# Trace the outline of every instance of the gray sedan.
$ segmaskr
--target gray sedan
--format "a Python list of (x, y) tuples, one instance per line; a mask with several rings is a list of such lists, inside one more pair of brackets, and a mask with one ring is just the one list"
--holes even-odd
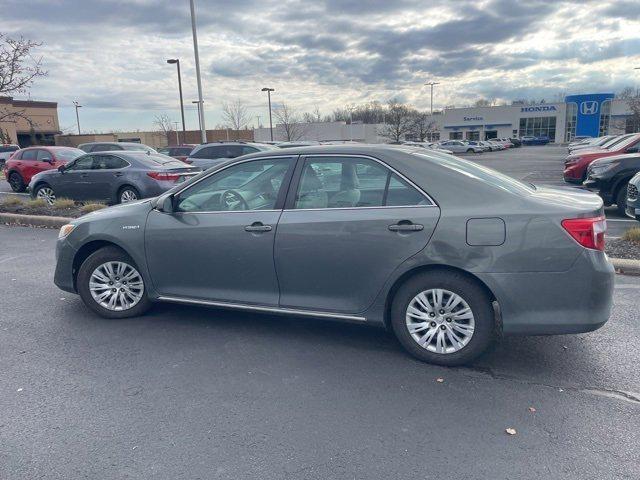
[[(405, 349), (420, 360), (455, 366), (472, 360), (488, 348), (501, 334), (558, 334), (588, 332), (601, 327), (610, 316), (614, 271), (603, 250), (605, 228), (602, 199), (589, 192), (533, 187), (454, 156), (432, 154), (423, 149), (406, 149), (387, 146), (331, 145), (262, 152), (225, 162), (154, 199), (106, 209), (75, 220), (61, 229), (57, 246), (56, 285), (66, 291), (78, 293), (90, 310), (109, 319), (142, 315), (153, 302), (168, 302), (341, 320), (384, 326), (393, 331)], [(176, 255), (177, 242), (188, 254)]]
[(73, 161), (56, 169), (42, 172), (34, 176), (29, 185), (32, 198), (41, 198), (50, 204), (54, 203), (56, 198), (67, 198), (79, 201), (97, 200), (112, 203), (122, 203), (156, 196), (170, 189), (179, 183), (201, 172), (200, 168), (190, 166), (176, 159), (160, 154), (131, 151), (84, 154)]

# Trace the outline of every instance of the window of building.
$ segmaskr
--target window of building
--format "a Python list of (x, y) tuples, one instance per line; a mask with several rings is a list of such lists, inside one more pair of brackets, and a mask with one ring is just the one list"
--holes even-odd
[(566, 135), (565, 139), (567, 142), (572, 141), (575, 136), (576, 132), (577, 116), (577, 103), (573, 102), (568, 102), (566, 108), (566, 122), (565, 129)]
[(485, 140), (488, 140), (497, 138), (497, 130), (486, 130), (485, 133)]
[(603, 136), (608, 134), (610, 121), (611, 107), (611, 100), (607, 100), (602, 102), (600, 111), (599, 132), (599, 136)]
[(463, 137), (463, 133), (461, 132), (450, 132), (449, 135), (449, 139), (454, 140), (461, 140)]
[(525, 118), (520, 118), (519, 125), (519, 130), (520, 136), (547, 136), (552, 142), (555, 141), (556, 121), (556, 117), (529, 117)]
[(478, 141), (480, 138), (480, 132), (476, 130), (477, 131), (467, 131), (466, 134), (466, 139), (469, 140), (474, 141)]

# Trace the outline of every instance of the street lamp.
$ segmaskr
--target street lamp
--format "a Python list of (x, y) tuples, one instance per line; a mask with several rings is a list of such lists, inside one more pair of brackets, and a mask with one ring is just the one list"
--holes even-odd
[(190, 0), (190, 8), (194, 49), (195, 64), (196, 70), (199, 107), (199, 115), (201, 135), (201, 139), (202, 143), (206, 143), (207, 140), (206, 135), (206, 131), (204, 117), (204, 111), (202, 91), (202, 84), (201, 79), (199, 57), (197, 36), (196, 27), (196, 21), (194, 0)]
[[(180, 63), (179, 59), (169, 59), (165, 61), (169, 64), (176, 64), (177, 66), (178, 83), (179, 89), (180, 103), (182, 123), (183, 139), (181, 140), (185, 143), (186, 132), (185, 121), (184, 109), (183, 100), (183, 95), (182, 91), (181, 78)], [(180, 144), (179, 140), (177, 144)]]
[(81, 106), (83, 105), (79, 105), (79, 102), (75, 101), (73, 101), (73, 103), (75, 107), (75, 109), (77, 121), (78, 135), (82, 134), (81, 133), (79, 120), (79, 116), (78, 109), (83, 107)]
[(265, 87), (260, 90), (264, 92), (266, 91), (268, 94), (269, 120), (270, 122), (270, 136), (272, 142), (273, 140), (273, 129), (272, 120), (271, 101), (270, 96), (271, 92), (275, 91), (273, 88)]
[(197, 105), (198, 117), (199, 128), (201, 131), (201, 126), (200, 109), (200, 102), (196, 100), (197, 101), (192, 101), (192, 104), (196, 104)]
[(430, 104), (430, 114), (432, 117), (433, 113), (433, 89), (434, 85), (436, 85), (441, 84), (438, 82), (428, 82), (423, 85), (427, 85), (430, 86), (430, 95), (431, 99)]

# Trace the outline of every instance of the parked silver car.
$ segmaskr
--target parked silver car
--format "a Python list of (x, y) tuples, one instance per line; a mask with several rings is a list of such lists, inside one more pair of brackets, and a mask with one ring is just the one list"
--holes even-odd
[[(530, 186), (464, 159), (408, 147), (335, 145), (262, 152), (225, 162), (154, 199), (100, 210), (62, 227), (57, 245), (55, 282), (63, 291), (78, 292), (89, 309), (109, 319), (143, 314), (153, 302), (172, 302), (260, 312), (335, 319), (385, 326), (392, 330), (406, 350), (421, 360), (447, 365), (464, 364), (484, 352), (499, 334), (561, 334), (596, 330), (609, 319), (615, 273), (603, 250), (605, 227), (602, 199), (591, 192)], [(178, 243), (183, 254), (175, 255)]]
[(57, 168), (39, 173), (32, 178), (29, 186), (32, 198), (40, 198), (51, 204), (55, 203), (56, 198), (65, 198), (81, 201), (97, 200), (112, 203), (123, 203), (156, 196), (170, 189), (176, 184), (194, 176), (202, 171), (200, 168), (187, 165), (179, 160), (160, 154), (153, 154), (140, 151), (111, 151), (83, 155), (68, 163)]
[(483, 153), (483, 147), (476, 145), (471, 145), (467, 142), (460, 140), (445, 140), (439, 142), (439, 148), (445, 149), (450, 151), (455, 154), (460, 153)]

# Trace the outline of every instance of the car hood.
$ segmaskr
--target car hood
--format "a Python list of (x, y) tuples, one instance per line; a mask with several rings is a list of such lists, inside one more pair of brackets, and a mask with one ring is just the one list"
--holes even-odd
[(144, 214), (152, 209), (152, 198), (135, 201), (109, 207), (95, 211), (75, 219), (72, 223), (76, 224), (98, 220), (107, 220), (105, 219), (134, 215), (139, 213)]

